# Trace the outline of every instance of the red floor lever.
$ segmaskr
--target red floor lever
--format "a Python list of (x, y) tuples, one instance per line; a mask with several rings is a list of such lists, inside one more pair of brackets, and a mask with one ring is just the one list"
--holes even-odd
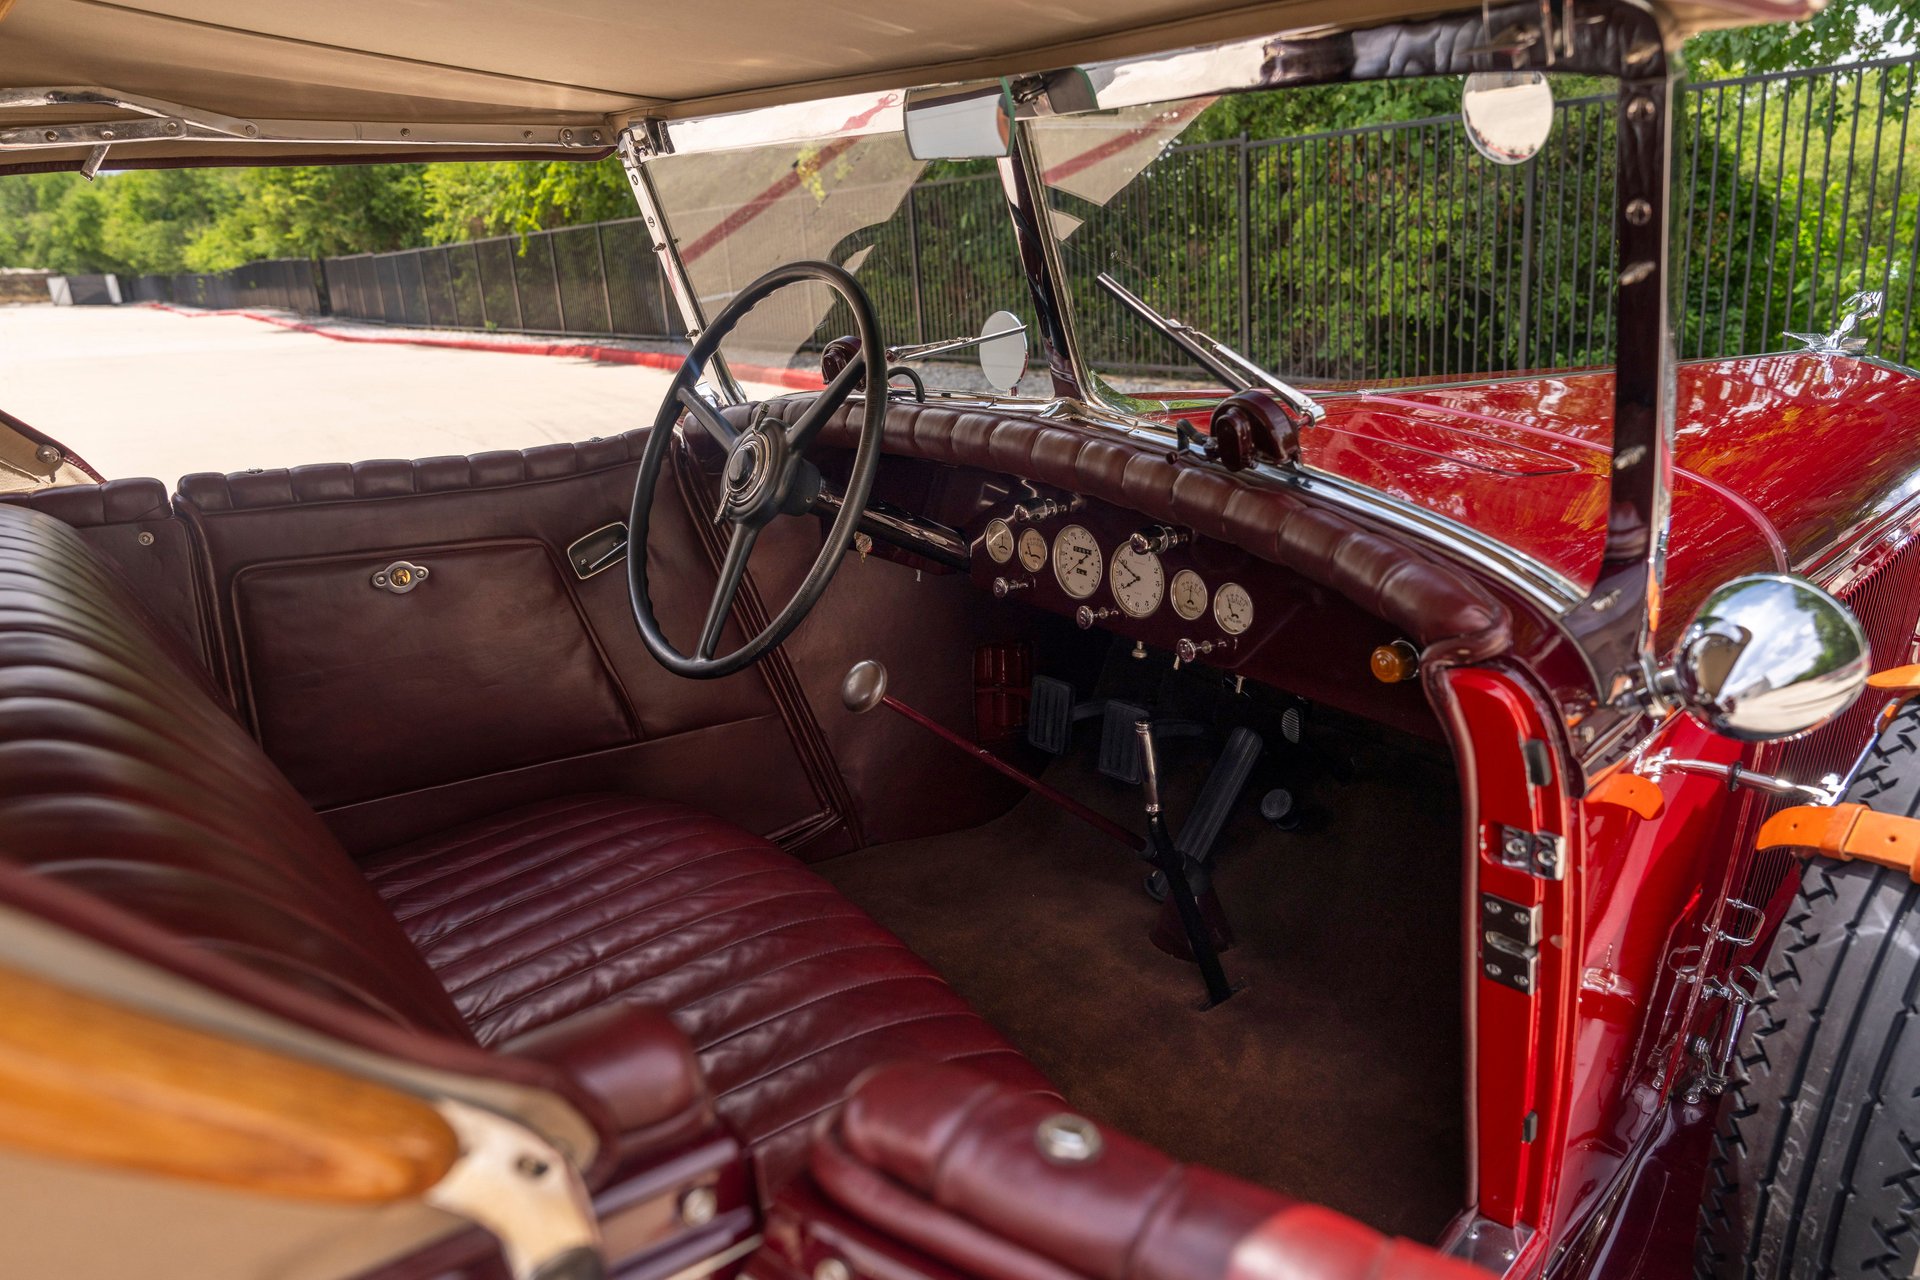
[(883, 705), (929, 731), (964, 752), (1138, 854), (1145, 848), (1143, 837), (1006, 762), (981, 745), (971, 741), (886, 693), (887, 671), (878, 661), (864, 660), (854, 665), (844, 678), (841, 690), (843, 704), (852, 712), (859, 715)]

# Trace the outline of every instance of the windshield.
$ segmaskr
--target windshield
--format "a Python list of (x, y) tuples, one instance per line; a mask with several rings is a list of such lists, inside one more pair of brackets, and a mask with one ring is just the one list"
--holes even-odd
[[(1031, 294), (1015, 247), (997, 173), (991, 163), (960, 166), (944, 177), (910, 156), (902, 133), (660, 157), (648, 166), (701, 309), (711, 318), (739, 291), (772, 267), (804, 259), (825, 259), (851, 270), (872, 297), (881, 333), (891, 349), (979, 335), (994, 312), (1010, 311), (1033, 329)], [(722, 348), (743, 381), (767, 380), (764, 369), (817, 371), (823, 345), (855, 329), (843, 306), (825, 285), (805, 284), (779, 292), (756, 308)], [(931, 388), (976, 392), (989, 390), (972, 349), (964, 349), (912, 365)], [(1043, 363), (1032, 361), (1014, 393), (1044, 397), (1052, 391)]]
[[(1327, 387), (1425, 382), (1611, 365), (1610, 295), (1612, 133), (1604, 80), (1556, 81), (1561, 105), (1544, 152), (1523, 164), (1496, 164), (1476, 151), (1462, 126), (1460, 77), (1261, 92), (1035, 120), (1030, 129), (1071, 294), (1081, 358), (1116, 397), (1218, 388), (1221, 381), (1169, 343), (1098, 279), (1104, 272), (1158, 311), (1230, 345), (1261, 368), (1294, 384)], [(1413, 118), (1339, 128), (1340, 121), (1396, 115)]]
[[(1029, 132), (1064, 273), (1080, 362), (1101, 399), (1134, 412), (1182, 418), (1203, 430), (1224, 389), (1261, 382), (1313, 396), (1321, 421), (1299, 433), (1300, 464), (1513, 542), (1526, 529), (1525, 550), (1581, 589), (1597, 575), (1603, 545), (1612, 442), (1614, 107), (1606, 80), (1552, 78), (1557, 108), (1536, 93), (1531, 123), (1551, 127), (1538, 154), (1497, 163), (1481, 152), (1462, 125), (1463, 79), (1433, 78), (1196, 98), (1030, 122)], [(1196, 347), (1228, 358), (1196, 359)]]

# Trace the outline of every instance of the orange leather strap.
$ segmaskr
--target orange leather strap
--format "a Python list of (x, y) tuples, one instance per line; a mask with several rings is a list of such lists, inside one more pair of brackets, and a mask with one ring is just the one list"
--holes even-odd
[(1903, 870), (1920, 882), (1920, 819), (1877, 812), (1857, 803), (1828, 806), (1795, 806), (1771, 816), (1761, 827), (1758, 844), (1760, 848), (1791, 847), (1813, 851), (1843, 860), (1859, 860)]
[(1920, 692), (1920, 665), (1909, 665), (1876, 672), (1869, 676), (1867, 682), (1870, 687), (1880, 690), (1909, 694)]
[(1656, 784), (1631, 772), (1619, 770), (1601, 779), (1589, 791), (1585, 801), (1590, 805), (1610, 805), (1624, 808), (1645, 820), (1659, 817), (1664, 808), (1664, 795)]

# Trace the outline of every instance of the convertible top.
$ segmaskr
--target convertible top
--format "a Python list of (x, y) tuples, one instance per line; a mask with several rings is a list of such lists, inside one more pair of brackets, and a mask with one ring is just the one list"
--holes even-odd
[[(1292, 30), (1359, 26), (1459, 9), (1458, 0), (1052, 0), (973, 0), (961, 5), (918, 0), (727, 0), (638, 6), (624, 0), (329, 0), (323, 4), (263, 4), (238, 0), (0, 0), (0, 172), (97, 165), (109, 145), (115, 168), (145, 162), (232, 164), (363, 159), (447, 159), (467, 150), (497, 157), (605, 154), (621, 128), (639, 117), (685, 118), (855, 93), (1029, 72)], [(1676, 35), (1703, 27), (1800, 18), (1817, 9), (1821, 0), (1676, 0), (1662, 6)], [(47, 126), (119, 121), (131, 126), (74, 145), (48, 146)]]

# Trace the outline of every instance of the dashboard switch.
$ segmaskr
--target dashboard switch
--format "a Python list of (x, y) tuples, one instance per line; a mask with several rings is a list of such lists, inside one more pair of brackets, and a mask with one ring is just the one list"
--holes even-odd
[(1031, 580), (1019, 579), (1011, 579), (1001, 576), (995, 578), (992, 583), (991, 590), (994, 597), (1003, 599), (1013, 592), (1028, 589), (1033, 585)]
[(1086, 605), (1080, 605), (1074, 614), (1076, 623), (1083, 630), (1091, 629), (1097, 623), (1118, 615), (1120, 611), (1107, 607), (1096, 608)]

